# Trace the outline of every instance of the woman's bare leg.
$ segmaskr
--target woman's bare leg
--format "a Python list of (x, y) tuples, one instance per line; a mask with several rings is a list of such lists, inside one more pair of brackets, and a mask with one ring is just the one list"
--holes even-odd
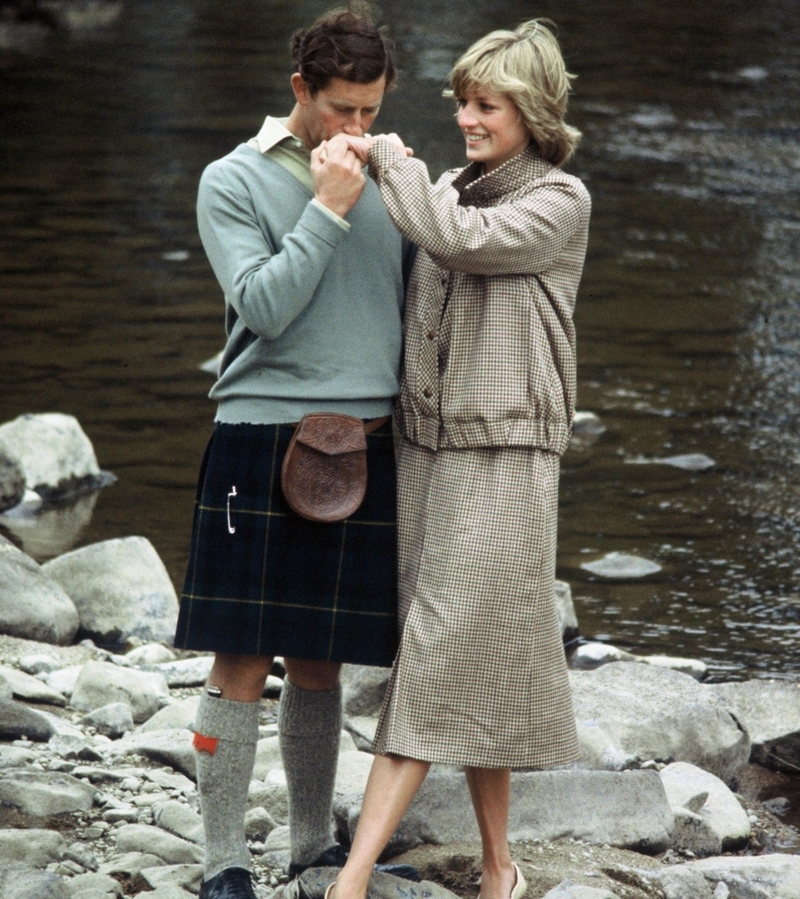
[(428, 772), (430, 763), (404, 757), (377, 755), (373, 762), (366, 789), (360, 817), (347, 862), (338, 875), (333, 899), (364, 899), (374, 864), (397, 828)]
[(513, 866), (508, 843), (508, 820), (510, 804), (510, 770), (467, 767), (465, 772), (474, 810), (481, 835), (483, 864), (480, 899), (509, 899), (515, 884), (516, 873)]

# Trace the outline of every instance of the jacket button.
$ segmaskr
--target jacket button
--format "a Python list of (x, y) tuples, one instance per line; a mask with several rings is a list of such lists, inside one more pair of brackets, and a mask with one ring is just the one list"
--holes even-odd
[(432, 393), (431, 389), (426, 387), (427, 388), (424, 388), (422, 392), (424, 397), (429, 399), (432, 395)]
[(427, 332), (427, 338), (430, 340), (434, 340), (436, 336), (436, 332), (433, 330), (431, 330)]

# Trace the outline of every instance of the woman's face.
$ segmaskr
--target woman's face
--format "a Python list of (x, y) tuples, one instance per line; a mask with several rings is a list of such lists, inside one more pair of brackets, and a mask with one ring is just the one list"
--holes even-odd
[(524, 124), (515, 105), (506, 95), (479, 88), (468, 91), (464, 97), (459, 99), (457, 121), (466, 141), (466, 154), (469, 161), (482, 163), (487, 174), (524, 150), (530, 142), (530, 134)]

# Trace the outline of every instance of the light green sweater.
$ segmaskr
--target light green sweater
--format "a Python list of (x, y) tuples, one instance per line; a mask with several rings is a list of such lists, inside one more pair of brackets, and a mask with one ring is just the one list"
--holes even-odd
[(403, 242), (389, 218), (375, 184), (369, 178), (360, 199), (347, 216), (350, 231), (312, 201), (312, 193), (276, 161), (243, 144), (227, 156), (209, 165), (201, 178), (197, 207), (200, 237), (225, 296), (227, 341), (218, 378), (209, 395), (218, 402), (217, 422), (269, 424), (296, 421), (309, 411), (338, 411), (366, 419), (388, 415), (399, 386), (403, 292)]

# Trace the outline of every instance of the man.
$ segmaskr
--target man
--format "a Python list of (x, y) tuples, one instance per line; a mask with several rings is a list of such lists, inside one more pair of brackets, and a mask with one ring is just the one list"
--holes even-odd
[[(176, 647), (215, 652), (215, 660), (194, 723), (199, 795), (206, 837), (206, 869), (200, 899), (254, 899), (243, 820), (258, 735), (259, 701), (275, 655), (284, 656), (286, 671), (278, 723), (289, 797), (292, 877), (312, 865), (343, 865), (347, 854), (331, 835), (332, 799), (341, 727), (340, 663), (391, 665), (396, 647), (396, 495), (390, 415), (397, 389), (400, 351), (404, 245), (390, 221), (373, 182), (365, 178), (357, 157), (335, 134), (363, 135), (370, 127), (396, 74), (385, 36), (364, 12), (338, 9), (292, 37), (294, 107), (286, 120), (267, 119), (258, 135), (206, 169), (199, 188), (198, 221), (204, 248), (225, 295), (227, 342), (211, 397), (218, 402), (215, 426), (200, 472), (191, 549), (175, 641)], [(280, 489), (281, 463), (295, 424), (306, 412), (340, 412), (363, 419), (368, 436), (368, 488), (364, 503), (350, 519), (330, 525), (306, 521), (290, 512)]]

